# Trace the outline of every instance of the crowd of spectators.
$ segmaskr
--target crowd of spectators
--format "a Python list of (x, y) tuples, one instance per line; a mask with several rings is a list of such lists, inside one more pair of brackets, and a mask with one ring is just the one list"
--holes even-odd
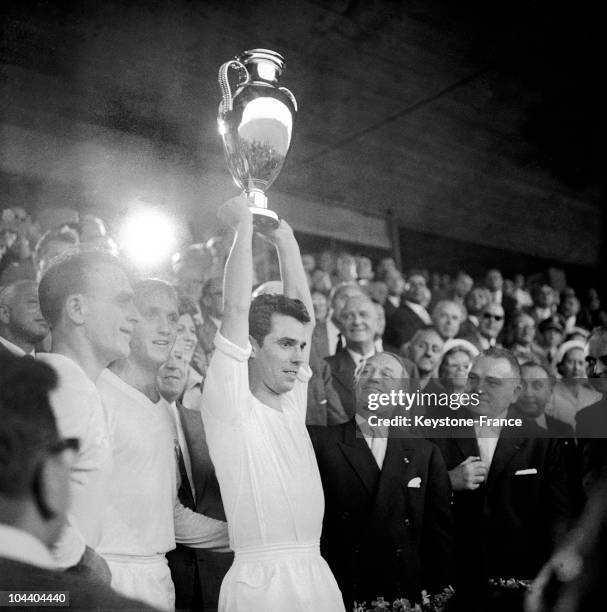
[[(216, 603), (220, 582), (232, 559), (227, 557), (225, 518), (209, 455), (197, 456), (205, 448), (200, 415), (205, 379), (223, 317), (224, 269), (231, 242), (225, 235), (181, 248), (166, 265), (166, 281), (126, 279), (130, 266), (121, 260), (120, 249), (107, 230), (103, 220), (92, 215), (69, 215), (47, 229), (21, 208), (3, 210), (0, 228), (0, 357), (32, 355), (57, 369), (60, 389), (69, 371), (76, 397), (66, 397), (68, 406), (88, 392), (91, 405), (117, 406), (114, 427), (120, 427), (121, 406), (129, 395), (143, 415), (162, 399), (174, 424), (181, 480), (174, 529), (167, 537), (177, 549), (167, 556), (176, 590), (178, 608), (193, 609), (204, 599), (211, 610)], [(573, 443), (578, 413), (605, 400), (599, 385), (589, 384), (588, 371), (598, 378), (607, 378), (605, 359), (607, 313), (596, 289), (555, 288), (545, 279), (529, 285), (523, 273), (506, 280), (499, 269), (490, 269), (479, 279), (461, 270), (453, 276), (421, 269), (400, 270), (392, 257), (373, 262), (368, 256), (325, 250), (300, 256), (310, 289), (315, 321), (309, 363), (312, 374), (308, 387), (306, 422), (307, 426), (343, 426), (358, 417), (360, 399), (356, 385), (382, 352), (392, 358), (408, 388), (457, 397), (471, 385), (471, 368), (505, 362), (523, 389), (514, 405), (503, 405), (559, 441), (558, 456), (572, 481), (579, 470), (580, 455)], [(67, 285), (83, 281), (78, 277), (92, 265), (87, 255), (70, 265), (70, 257), (93, 252), (94, 266), (117, 267), (107, 278), (107, 288), (131, 283), (135, 294), (121, 330), (132, 339), (130, 357), (116, 367), (124, 337), (108, 340), (98, 329), (106, 315), (101, 304), (85, 307), (76, 303), (54, 306), (54, 292), (69, 294)], [(453, 492), (475, 490), (487, 477), (494, 445), (486, 462), (482, 445), (479, 457), (449, 459), (451, 450), (438, 444), (443, 454)], [(150, 440), (144, 454), (149, 463), (171, 462), (170, 437), (150, 428)], [(212, 560), (213, 585), (195, 596), (191, 590), (201, 589), (200, 579), (183, 580), (184, 567), (207, 563)], [(281, 282), (264, 276), (260, 270), (252, 297), (283, 292)], [(85, 532), (86, 548), (80, 564), (100, 575), (105, 572)], [(182, 483), (194, 484), (197, 469), (207, 469), (205, 494), (212, 497), (212, 504)], [(604, 474), (605, 458), (591, 458), (603, 473), (585, 473), (584, 488), (587, 495)], [(169, 513), (175, 500), (150, 487)], [(428, 416), (442, 416), (454, 408), (426, 406)], [(101, 553), (113, 573), (120, 574), (115, 555)], [(58, 385), (51, 374), (41, 369), (50, 390)], [(152, 330), (152, 322), (163, 313), (165, 328)], [(190, 438), (188, 420), (194, 415), (196, 439)], [(126, 426), (123, 443), (130, 454), (130, 431)], [(126, 472), (115, 477), (131, 484), (134, 474)], [(145, 526), (145, 504), (135, 511)], [(142, 316), (147, 329), (135, 334)], [(206, 550), (212, 540), (219, 557)], [(169, 468), (165, 473), (168, 483), (175, 475)], [(94, 353), (94, 369), (85, 368)], [(156, 452), (168, 438), (164, 454)], [(69, 274), (61, 266), (77, 266)], [(571, 508), (580, 500), (572, 493)], [(90, 509), (92, 497), (81, 503)], [(104, 287), (106, 280), (89, 281)], [(140, 597), (126, 588), (124, 595)], [(592, 452), (604, 453), (600, 444)]]

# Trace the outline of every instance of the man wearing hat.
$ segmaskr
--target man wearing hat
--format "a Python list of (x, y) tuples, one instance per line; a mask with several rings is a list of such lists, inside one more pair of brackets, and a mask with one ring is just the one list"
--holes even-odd
[(551, 368), (554, 375), (556, 372), (556, 357), (559, 346), (563, 340), (565, 329), (563, 318), (559, 314), (555, 314), (539, 323), (538, 328), (540, 335), (540, 339), (545, 351), (545, 358), (547, 363)]

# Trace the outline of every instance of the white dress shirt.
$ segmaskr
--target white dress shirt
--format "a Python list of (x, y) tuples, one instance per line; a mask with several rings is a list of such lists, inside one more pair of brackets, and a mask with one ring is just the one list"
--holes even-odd
[[(483, 427), (475, 425), (475, 430), (481, 459), (489, 470), (498, 442), (501, 431), (501, 427), (491, 427), (483, 426)], [(506, 418), (507, 410), (502, 412), (502, 413), (490, 418)]]
[(349, 354), (355, 365), (355, 376), (359, 374), (361, 369), (363, 368), (366, 361), (368, 359), (376, 354), (375, 346), (374, 349), (365, 355), (355, 352), (348, 348), (345, 348)]
[(399, 308), (401, 301), (401, 297), (400, 296), (392, 295), (388, 295), (387, 299), (395, 308)]
[(413, 310), (418, 317), (423, 321), (425, 325), (431, 325), (432, 321), (431, 317), (427, 311), (422, 305), (409, 301), (405, 301), (406, 305)]
[(35, 350), (33, 350), (29, 353), (27, 353), (22, 349), (18, 346), (4, 338), (5, 337), (0, 336), (0, 343), (8, 350), (17, 357), (21, 357), (27, 354), (32, 355), (30, 356), (35, 357)]
[(0, 524), (0, 557), (46, 569), (58, 569), (47, 547), (38, 539), (31, 534), (21, 529), (5, 524)]
[(388, 436), (388, 428), (384, 427), (379, 427), (373, 428), (369, 426), (368, 421), (358, 414), (356, 414), (355, 418), (361, 432), (380, 470), (382, 469), (387, 448)]

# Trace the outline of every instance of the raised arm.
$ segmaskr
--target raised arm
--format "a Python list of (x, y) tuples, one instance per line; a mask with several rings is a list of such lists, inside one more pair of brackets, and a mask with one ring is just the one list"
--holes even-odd
[(252, 252), (252, 238), (253, 234), (252, 215), (247, 204), (247, 199), (243, 196), (237, 196), (223, 204), (219, 210), (218, 217), (235, 231), (235, 238), (225, 267), (223, 296), (224, 304), (224, 311), (221, 326), (221, 333), (225, 338), (243, 349), (247, 347), (249, 334), (248, 317), (251, 299), (253, 275)]
[(306, 308), (311, 320), (306, 326), (308, 339), (306, 348), (304, 352), (304, 362), (308, 364), (313, 329), (315, 324), (314, 313), (311, 296), (306, 275), (304, 270), (299, 247), (291, 227), (282, 219), (279, 226), (269, 237), (277, 249), (284, 294), (288, 297), (301, 300)]

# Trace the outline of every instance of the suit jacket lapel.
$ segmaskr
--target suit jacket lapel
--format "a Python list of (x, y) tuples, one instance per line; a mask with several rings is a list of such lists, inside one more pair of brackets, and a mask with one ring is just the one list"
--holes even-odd
[(177, 405), (185, 438), (189, 453), (192, 472), (192, 477), (196, 493), (197, 503), (205, 487), (206, 475), (209, 469), (213, 469), (206, 442), (202, 420), (200, 414), (196, 411), (186, 409), (179, 401)]
[(487, 488), (491, 487), (494, 482), (496, 482), (506, 469), (509, 463), (517, 453), (519, 453), (526, 443), (526, 439), (507, 437), (500, 436), (494, 454), (487, 479)]
[(357, 428), (354, 418), (345, 425), (344, 442), (340, 442), (339, 446), (346, 459), (361, 480), (369, 495), (374, 496), (380, 472), (379, 468), (366, 441), (359, 432), (357, 437)]

